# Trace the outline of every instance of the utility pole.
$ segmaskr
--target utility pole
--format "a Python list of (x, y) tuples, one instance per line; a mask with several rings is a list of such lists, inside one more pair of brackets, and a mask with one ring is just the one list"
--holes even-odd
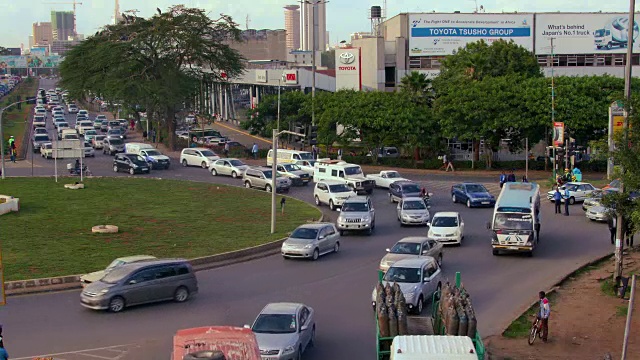
[[(551, 54), (551, 98), (552, 96), (551, 103), (551, 112), (552, 128), (555, 128), (555, 93), (554, 70), (554, 45), (553, 43), (555, 38), (550, 38)], [(557, 172), (556, 174), (557, 166), (556, 151), (556, 147), (552, 137), (552, 152), (553, 159), (552, 163), (553, 169), (553, 181), (555, 181), (557, 177)]]
[[(630, 0), (629, 19), (629, 26), (625, 74), (625, 106), (623, 130), (624, 142), (622, 145), (626, 147), (628, 142), (627, 138), (628, 136), (629, 119), (628, 118), (630, 113), (631, 91), (632, 61), (634, 33), (635, 23), (634, 15), (635, 9), (635, 0)], [(615, 247), (615, 270), (613, 275), (614, 279), (619, 276), (622, 276), (623, 270), (623, 256), (624, 244), (623, 240), (625, 235), (625, 226), (623, 214), (619, 212), (617, 216), (616, 226), (617, 224)], [(624, 184), (622, 181), (620, 187), (620, 192), (624, 194)], [(624, 173), (624, 169), (621, 167), (621, 173)]]
[(276, 204), (277, 182), (277, 164), (278, 160), (277, 156), (278, 138), (281, 134), (289, 134), (304, 137), (306, 136), (303, 134), (297, 133), (286, 130), (280, 131), (273, 128), (272, 137), (272, 157), (271, 192), (271, 234), (274, 234), (276, 230)]

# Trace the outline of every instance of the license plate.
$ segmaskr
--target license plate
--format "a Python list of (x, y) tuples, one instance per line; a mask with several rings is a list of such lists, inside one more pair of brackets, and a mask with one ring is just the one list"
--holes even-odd
[(148, 170), (148, 168), (142, 168), (143, 172), (144, 171)]
[(267, 357), (262, 356), (261, 359), (262, 360), (271, 360), (269, 359), (271, 358)]
[(514, 246), (511, 246), (507, 248), (510, 250), (519, 250), (519, 248)]
[(483, 204), (487, 205), (491, 202), (484, 202), (480, 203)]

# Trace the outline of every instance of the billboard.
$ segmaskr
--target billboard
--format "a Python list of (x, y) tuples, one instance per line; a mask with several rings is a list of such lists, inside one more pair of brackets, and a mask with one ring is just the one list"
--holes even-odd
[(498, 39), (511, 40), (529, 50), (533, 51), (533, 14), (469, 14), (434, 13), (430, 14), (409, 14), (409, 42), (410, 56), (427, 56), (450, 55), (455, 54), (460, 47), (464, 47), (469, 43), (481, 40), (490, 43)]
[(46, 56), (36, 55), (28, 55), (26, 56), (0, 56), (0, 69), (15, 68), (53, 68), (58, 67), (62, 60), (61, 56), (57, 55)]
[(267, 70), (258, 70), (255, 70), (256, 79), (254, 80), (259, 83), (267, 83), (268, 81)]
[(554, 146), (563, 146), (564, 142), (564, 123), (562, 122), (554, 122), (553, 140)]
[(46, 47), (32, 47), (30, 50), (30, 55), (44, 56), (47, 54), (48, 50)]
[[(629, 25), (628, 14), (620, 13), (577, 13), (571, 14), (561, 13), (556, 14), (537, 14), (535, 22), (535, 55), (546, 55), (551, 54), (551, 38), (554, 38), (554, 54), (569, 54), (626, 53)], [(640, 44), (636, 41), (639, 34), (638, 22), (636, 20), (633, 27), (633, 47), (635, 52), (640, 51)]]
[(336, 75), (336, 90), (342, 90), (346, 89), (353, 90), (361, 90), (362, 86), (361, 75), (361, 55), (360, 48), (336, 48), (335, 53)]
[(297, 85), (298, 83), (298, 74), (297, 70), (284, 70), (283, 73), (285, 80), (285, 84), (288, 85)]

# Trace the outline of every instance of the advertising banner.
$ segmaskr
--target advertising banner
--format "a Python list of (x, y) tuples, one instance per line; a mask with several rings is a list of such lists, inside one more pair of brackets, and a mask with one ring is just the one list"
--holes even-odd
[(360, 48), (338, 48), (335, 50), (336, 78), (336, 90), (348, 89), (351, 90), (361, 90), (362, 87), (361, 82), (361, 69)]
[(47, 52), (47, 48), (45, 47), (32, 47), (30, 50), (30, 54), (33, 55), (41, 56), (45, 56)]
[(26, 56), (0, 56), (0, 69), (15, 68), (53, 68), (58, 67), (62, 60), (61, 56), (57, 55), (48, 56), (32, 55)]
[(284, 73), (285, 80), (285, 84), (290, 85), (297, 85), (298, 83), (298, 74), (297, 70), (286, 70), (282, 73)]
[(476, 42), (480, 40), (490, 43), (498, 39), (511, 40), (529, 50), (533, 51), (533, 14), (456, 14), (435, 13), (431, 14), (409, 14), (409, 42), (410, 56), (430, 56), (455, 54), (459, 48), (464, 47), (469, 43)]
[(256, 78), (256, 80), (255, 81), (259, 83), (268, 83), (267, 70), (255, 70)]
[(554, 126), (553, 139), (554, 146), (563, 146), (564, 144), (564, 123), (562, 122), (554, 122)]
[[(551, 54), (551, 38), (554, 38), (554, 54), (563, 54), (626, 53), (629, 25), (628, 14), (620, 13), (578, 13), (570, 14), (565, 13), (561, 14), (537, 14), (535, 21), (535, 55), (546, 55)], [(640, 44), (636, 41), (639, 34), (638, 22), (636, 20), (633, 27), (633, 47), (635, 52), (640, 51)]]

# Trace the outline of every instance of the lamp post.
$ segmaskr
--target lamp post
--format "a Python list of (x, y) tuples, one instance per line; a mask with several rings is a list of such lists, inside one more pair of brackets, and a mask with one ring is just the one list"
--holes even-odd
[(272, 138), (272, 151), (273, 149), (272, 158), (271, 190), (271, 234), (275, 234), (276, 220), (276, 204), (277, 182), (276, 183), (277, 175), (277, 149), (278, 137), (282, 134), (290, 134), (302, 137), (306, 136), (303, 134), (297, 133), (286, 130), (280, 131), (274, 128)]

